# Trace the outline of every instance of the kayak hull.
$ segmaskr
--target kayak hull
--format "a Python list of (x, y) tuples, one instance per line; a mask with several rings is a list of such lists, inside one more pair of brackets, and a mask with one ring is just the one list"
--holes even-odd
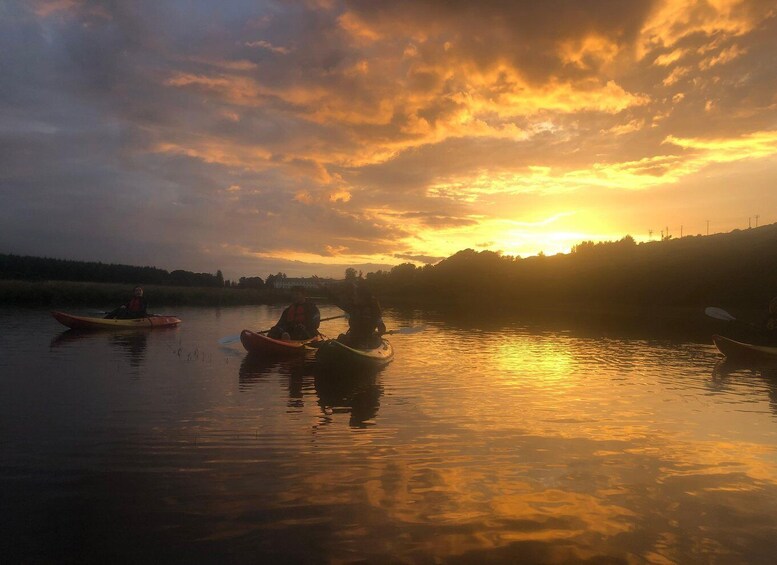
[(777, 347), (756, 345), (740, 342), (715, 334), (712, 338), (713, 342), (719, 351), (728, 358), (743, 361), (777, 361)]
[(50, 313), (60, 323), (72, 329), (84, 330), (107, 329), (123, 329), (140, 328), (145, 329), (169, 327), (173, 327), (178, 325), (182, 322), (179, 318), (171, 316), (152, 316), (134, 319), (108, 319), (91, 317), (77, 316), (58, 311), (54, 311)]
[(282, 356), (291, 356), (303, 354), (306, 350), (305, 346), (315, 344), (323, 340), (322, 335), (317, 335), (310, 339), (306, 340), (291, 340), (287, 341), (274, 339), (269, 337), (265, 334), (253, 332), (249, 330), (242, 330), (240, 337), (241, 342), (246, 350), (250, 353), (258, 355), (273, 356), (277, 357)]
[(346, 369), (368, 367), (380, 367), (392, 362), (394, 354), (393, 348), (388, 340), (382, 338), (380, 346), (370, 349), (360, 349), (352, 348), (336, 340), (329, 340), (319, 346), (316, 353), (316, 360), (325, 367)]

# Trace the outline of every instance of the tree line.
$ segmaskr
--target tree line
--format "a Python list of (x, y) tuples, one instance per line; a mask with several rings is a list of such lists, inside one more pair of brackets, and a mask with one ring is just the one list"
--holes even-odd
[(570, 253), (551, 256), (513, 257), (490, 251), (463, 250), (433, 266), (418, 267), (410, 263), (367, 274), (364, 281), (386, 302), (440, 303), (455, 304), (466, 309), (497, 309), (542, 306), (553, 306), (578, 308), (589, 306), (634, 306), (642, 308), (673, 306), (701, 307), (711, 305), (731, 305), (762, 308), (777, 292), (777, 224), (757, 228), (707, 236), (697, 236), (638, 243), (629, 235), (618, 241), (596, 243), (587, 241), (575, 246)]
[[(352, 268), (346, 269), (345, 280), (364, 280), (385, 303), (400, 303), (453, 305), (466, 309), (498, 309), (556, 305), (560, 307), (612, 306), (619, 305), (640, 307), (730, 305), (762, 308), (777, 292), (777, 223), (757, 228), (707, 236), (696, 236), (639, 243), (629, 236), (617, 241), (595, 243), (590, 241), (581, 242), (566, 254), (521, 258), (490, 251), (463, 250), (434, 265), (420, 267), (407, 263), (363, 275)], [(242, 277), (237, 281), (224, 280), (220, 270), (215, 274), (122, 265), (0, 254), (0, 279), (79, 281), (200, 287), (224, 287), (254, 289), (271, 287), (276, 280), (287, 278), (284, 272), (262, 277)]]
[(162, 285), (193, 287), (224, 287), (226, 282), (220, 270), (216, 274), (194, 272), (183, 270), (173, 270), (172, 272), (154, 267), (79, 261), (43, 257), (23, 256), (11, 254), (0, 254), (0, 279), (9, 279), (39, 281), (49, 280)]

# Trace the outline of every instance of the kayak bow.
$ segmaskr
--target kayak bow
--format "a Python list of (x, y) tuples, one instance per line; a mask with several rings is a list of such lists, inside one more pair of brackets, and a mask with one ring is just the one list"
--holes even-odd
[(736, 341), (720, 335), (713, 335), (712, 340), (719, 351), (728, 358), (746, 361), (777, 361), (777, 347), (756, 345)]

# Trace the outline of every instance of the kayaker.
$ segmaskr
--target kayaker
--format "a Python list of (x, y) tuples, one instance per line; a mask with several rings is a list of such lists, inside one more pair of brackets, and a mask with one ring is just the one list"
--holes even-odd
[(292, 290), (292, 304), (284, 310), (276, 325), (268, 333), (269, 338), (285, 340), (305, 340), (317, 336), (320, 323), (320, 313), (318, 307), (313, 303), (307, 300), (305, 289), (300, 286), (294, 286)]
[(141, 286), (136, 286), (133, 290), (133, 297), (125, 304), (108, 313), (104, 318), (107, 319), (130, 319), (143, 318), (148, 316), (147, 311), (147, 303), (144, 297), (144, 292)]
[(741, 342), (752, 345), (773, 346), (777, 346), (777, 296), (770, 301), (770, 302), (762, 318), (756, 322), (742, 322), (738, 320), (732, 320), (729, 324), (729, 329), (725, 333), (725, 337)]
[(770, 301), (767, 312), (762, 322), (761, 328), (765, 338), (765, 345), (777, 345), (777, 296)]
[(338, 341), (355, 348), (372, 348), (380, 345), (380, 336), (386, 332), (386, 327), (382, 319), (382, 310), (377, 299), (367, 285), (362, 280), (355, 283), (347, 283), (343, 293), (335, 299), (336, 305), (348, 314), (349, 328), (348, 332), (339, 336)]

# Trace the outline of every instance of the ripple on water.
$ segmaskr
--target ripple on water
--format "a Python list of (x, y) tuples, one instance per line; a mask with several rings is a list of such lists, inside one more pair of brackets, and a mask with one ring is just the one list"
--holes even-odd
[[(424, 333), (391, 336), (396, 360), (381, 371), (349, 378), (318, 374), (310, 361), (249, 360), (239, 345), (224, 349), (217, 340), (245, 328), (268, 328), (280, 315), (277, 307), (177, 309), (185, 324), (170, 332), (76, 336), (62, 332), (45, 312), (28, 311), (6, 325), (0, 343), (9, 353), (0, 359), (0, 447), (3, 457), (0, 486), (5, 495), (0, 527), (13, 542), (12, 553), (48, 560), (77, 555), (95, 561), (118, 552), (139, 561), (156, 559), (175, 561), (255, 560), (258, 556), (313, 561), (507, 561), (564, 562), (587, 559), (636, 561), (698, 562), (701, 555), (722, 561), (767, 562), (777, 548), (773, 512), (777, 502), (777, 379), (772, 369), (726, 366), (710, 345), (585, 334), (571, 329), (514, 324), (481, 331), (424, 317), (385, 316), (389, 327), (429, 324)], [(334, 336), (345, 327), (342, 320), (326, 323), (325, 332)], [(109, 527), (100, 516), (113, 516)]]

